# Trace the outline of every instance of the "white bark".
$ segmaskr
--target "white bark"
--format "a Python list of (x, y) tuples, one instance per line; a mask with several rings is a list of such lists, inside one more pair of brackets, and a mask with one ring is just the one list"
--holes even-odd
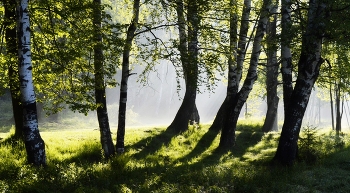
[(21, 0), (18, 9), (18, 22), (19, 44), (18, 59), (19, 57), (19, 70), (21, 98), (23, 104), (24, 114), (23, 125), (23, 129), (28, 157), (28, 162), (37, 165), (46, 165), (46, 158), (44, 141), (41, 138), (39, 133), (37, 116), (36, 105), (36, 100), (33, 82), (32, 71), (31, 51), (30, 32), (30, 23), (28, 11), (28, 0)]

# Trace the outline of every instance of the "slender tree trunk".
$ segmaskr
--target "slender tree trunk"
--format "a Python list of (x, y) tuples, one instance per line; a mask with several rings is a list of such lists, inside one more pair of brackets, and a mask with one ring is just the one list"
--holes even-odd
[(17, 34), (16, 25), (17, 20), (16, 15), (16, 1), (9, 0), (4, 1), (5, 15), (5, 22), (4, 20), (5, 30), (6, 46), (8, 61), (8, 69), (9, 83), (12, 102), (13, 115), (15, 123), (15, 132), (14, 137), (18, 139), (23, 137), (23, 109), (21, 104), (20, 95), (19, 81), (18, 70), (18, 60), (16, 59), (18, 54)]
[(334, 121), (334, 111), (333, 98), (332, 87), (332, 83), (330, 83), (330, 91), (329, 89), (330, 97), (331, 112), (332, 124), (332, 130), (335, 130)]
[(266, 31), (266, 27), (269, 15), (270, 6), (271, 6), (270, 0), (264, 0), (261, 8), (259, 21), (254, 39), (249, 69), (242, 87), (235, 97), (231, 99), (228, 104), (229, 112), (225, 118), (222, 130), (219, 146), (221, 148), (230, 148), (234, 146), (235, 142), (235, 132), (240, 112), (250, 93), (257, 78), (257, 68), (260, 55), (261, 51), (261, 42), (264, 36)]
[(289, 107), (290, 98), (292, 94), (293, 90), (292, 75), (292, 54), (290, 49), (291, 39), (291, 29), (292, 25), (291, 14), (291, 4), (292, 4), (291, 0), (282, 0), (282, 6), (281, 10), (282, 14), (281, 27), (282, 25), (281, 34), (281, 60), (282, 62), (281, 67), (281, 71), (283, 83), (283, 98), (284, 106), (285, 118), (286, 116), (286, 112), (288, 105)]
[[(198, 4), (196, 0), (188, 2), (187, 16), (187, 20), (189, 24), (188, 28), (188, 32), (187, 36), (186, 36), (185, 25), (185, 20), (183, 8), (183, 0), (176, 0), (179, 26), (180, 46), (179, 48), (181, 56), (180, 55), (185, 79), (186, 87), (185, 95), (182, 103), (173, 121), (167, 129), (168, 130), (173, 131), (179, 133), (187, 130), (190, 119), (195, 108), (196, 110), (195, 104), (197, 88), (198, 70), (198, 33), (199, 23), (198, 8)], [(185, 47), (187, 43), (187, 50)], [(188, 41), (184, 38), (187, 37)], [(184, 37), (181, 35), (185, 35)]]
[(140, 0), (134, 0), (133, 11), (133, 17), (131, 22), (128, 28), (127, 33), (126, 41), (124, 47), (123, 53), (122, 70), (122, 75), (120, 89), (119, 113), (118, 118), (117, 142), (116, 144), (117, 152), (119, 153), (123, 153), (125, 144), (124, 143), (125, 134), (126, 112), (127, 95), (128, 89), (127, 90), (129, 76), (133, 74), (131, 72), (130, 74), (129, 59), (132, 44), (134, 37), (135, 31), (136, 31), (139, 18), (139, 14)]
[(324, 61), (321, 57), (322, 41), (324, 33), (325, 25), (324, 21), (325, 17), (325, 10), (326, 4), (321, 0), (310, 0), (309, 3), (308, 18), (306, 30), (302, 38), (302, 50), (298, 65), (298, 77), (288, 106), (285, 113), (286, 113), (285, 120), (282, 129), (282, 131), (277, 150), (274, 159), (284, 165), (292, 165), (297, 155), (298, 146), (297, 144), (298, 140), (303, 117), (310, 97), (313, 86), (319, 74), (320, 66)]
[(273, 21), (268, 23), (268, 28), (267, 32), (268, 36), (267, 40), (268, 44), (267, 53), (266, 81), (267, 101), (267, 110), (265, 120), (262, 129), (263, 132), (278, 131), (277, 116), (279, 98), (277, 95), (278, 72), (277, 57), (277, 46), (275, 42), (277, 41), (276, 36), (277, 8), (278, 4), (276, 3), (271, 10), (271, 13), (273, 13)]
[[(228, 64), (229, 64), (228, 75), (228, 82), (226, 98), (220, 107), (214, 120), (209, 130), (218, 131), (222, 129), (224, 121), (224, 117), (226, 117), (228, 112), (228, 104), (231, 99), (234, 98), (238, 91), (240, 80), (241, 82), (243, 64), (245, 57), (246, 51), (247, 35), (249, 27), (249, 21), (251, 5), (251, 0), (244, 0), (244, 5), (241, 18), (240, 32), (239, 36), (238, 45), (238, 50), (237, 47), (237, 37), (236, 33), (237, 29), (237, 10), (231, 10), (230, 15), (230, 52)], [(231, 7), (236, 7), (236, 1), (232, 0), (230, 1)]]
[(21, 99), (23, 106), (23, 129), (25, 145), (27, 153), (27, 158), (29, 163), (38, 166), (42, 165), (46, 165), (46, 160), (45, 145), (43, 140), (40, 135), (38, 127), (37, 113), (36, 106), (36, 100), (33, 82), (32, 72), (32, 68), (30, 40), (30, 23), (28, 9), (28, 0), (20, 0), (18, 8), (18, 43), (19, 49), (18, 53), (19, 65), (19, 75), (20, 83)]
[(95, 41), (94, 50), (94, 60), (95, 82), (95, 99), (97, 106), (98, 104), (97, 111), (97, 115), (100, 131), (100, 140), (104, 154), (105, 158), (109, 158), (116, 153), (115, 151), (112, 139), (111, 134), (109, 123), (107, 108), (104, 76), (104, 67), (103, 44), (101, 28), (102, 28), (101, 4), (101, 0), (94, 0), (94, 7), (93, 20)]
[(342, 111), (340, 95), (340, 84), (339, 82), (335, 84), (335, 94), (336, 110), (336, 124), (335, 131), (336, 129), (336, 134), (338, 137), (341, 131), (341, 123), (342, 115), (341, 111)]

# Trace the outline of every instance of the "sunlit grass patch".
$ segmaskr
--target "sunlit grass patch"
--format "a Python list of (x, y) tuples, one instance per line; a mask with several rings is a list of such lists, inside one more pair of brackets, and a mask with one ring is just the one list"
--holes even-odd
[(50, 132), (42, 132), (42, 137), (45, 142), (48, 160), (56, 163), (66, 161), (73, 162), (78, 161), (83, 162), (96, 161), (100, 160), (102, 155), (101, 151), (101, 147), (99, 139), (99, 131), (93, 130), (78, 130), (74, 131), (68, 131), (60, 132), (56, 131)]
[(166, 131), (166, 128), (126, 128), (126, 152), (121, 155), (117, 155), (108, 160), (103, 159), (100, 143), (99, 131), (93, 129), (59, 130), (48, 129), (41, 133), (46, 145), (48, 164), (45, 168), (30, 167), (26, 164), (24, 144), (1, 143), (0, 152), (0, 184), (0, 192), (319, 192), (329, 192), (335, 189), (341, 192), (348, 192), (350, 179), (345, 176), (350, 168), (350, 159), (348, 137), (347, 133), (339, 137), (342, 139), (335, 138), (332, 132), (323, 132), (317, 133), (318, 139), (324, 141), (319, 147), (320, 151), (325, 152), (317, 164), (311, 166), (301, 162), (297, 162), (294, 168), (285, 168), (269, 164), (276, 150), (280, 132), (263, 133), (259, 122), (250, 124), (244, 120), (242, 124), (238, 125), (236, 135), (236, 146), (228, 151), (221, 151), (217, 149), (220, 138), (220, 133), (207, 131), (210, 126), (192, 127), (187, 131), (180, 134), (176, 134)]

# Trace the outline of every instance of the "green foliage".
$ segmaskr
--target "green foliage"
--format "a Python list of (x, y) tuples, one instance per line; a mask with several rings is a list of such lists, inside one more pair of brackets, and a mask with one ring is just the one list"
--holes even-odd
[[(94, 4), (90, 1), (36, 1), (31, 4), (31, 17), (33, 32), (33, 70), (36, 86), (38, 93), (38, 101), (44, 102), (45, 108), (55, 113), (65, 108), (67, 103), (72, 110), (87, 114), (88, 111), (96, 109), (97, 105), (95, 104), (94, 93), (95, 86), (94, 82), (93, 49), (95, 45), (94, 37), (93, 18), (93, 9)], [(103, 21), (102, 29), (104, 57), (104, 75), (106, 79), (105, 86), (116, 86), (116, 81), (112, 78), (116, 73), (116, 69), (119, 63), (121, 50), (123, 43), (119, 36), (120, 27), (110, 22), (111, 16), (104, 12), (102, 13)], [(103, 10), (105, 6), (100, 7)]]
[(298, 156), (299, 160), (304, 162), (308, 164), (314, 164), (319, 161), (332, 154), (342, 150), (346, 147), (347, 143), (347, 136), (344, 132), (337, 136), (334, 131), (326, 133), (320, 133), (321, 131), (315, 127), (311, 126), (307, 126), (303, 128), (303, 129), (298, 142), (299, 149), (298, 150)]
[(318, 150), (320, 141), (317, 135), (317, 128), (312, 126), (306, 126), (305, 128), (304, 126), (301, 136), (299, 137), (298, 146), (298, 158), (303, 161), (310, 164), (315, 163), (319, 157), (320, 150)]

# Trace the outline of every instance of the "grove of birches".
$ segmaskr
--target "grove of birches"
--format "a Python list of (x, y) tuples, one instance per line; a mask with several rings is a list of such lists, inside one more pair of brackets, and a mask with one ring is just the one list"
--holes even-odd
[[(284, 118), (281, 132), (273, 162), (288, 166), (294, 165), (298, 152), (298, 141), (305, 112), (312, 92), (316, 88), (329, 91), (334, 109), (334, 130), (341, 133), (341, 105), (347, 94), (349, 86), (350, 57), (350, 2), (345, 0), (169, 0), (30, 0), (0, 0), (0, 84), (2, 94), (10, 92), (15, 126), (15, 137), (24, 141), (28, 163), (37, 166), (46, 165), (45, 143), (39, 133), (37, 110), (37, 103), (42, 104), (47, 112), (54, 114), (66, 109), (85, 114), (92, 111), (96, 113), (99, 126), (101, 148), (105, 159), (122, 154), (126, 151), (125, 136), (128, 132), (126, 123), (129, 76), (138, 76), (141, 84), (147, 81), (149, 73), (164, 61), (170, 62), (175, 70), (178, 87), (184, 94), (181, 98), (182, 102), (173, 120), (166, 130), (176, 135), (188, 130), (189, 125), (200, 125), (200, 116), (196, 104), (196, 98), (200, 85), (214, 92), (217, 81), (224, 81), (227, 86), (226, 95), (209, 129), (221, 133), (219, 148), (231, 150), (235, 145), (235, 133), (239, 116), (254, 86), (257, 82), (265, 88), (260, 90), (266, 98), (267, 109), (262, 130), (268, 132), (277, 130), (277, 109), (279, 104), (283, 103)], [(119, 105), (118, 123), (115, 145), (113, 139), (106, 106), (106, 88), (120, 88)], [(142, 73), (133, 73), (135, 67), (142, 69)]]

